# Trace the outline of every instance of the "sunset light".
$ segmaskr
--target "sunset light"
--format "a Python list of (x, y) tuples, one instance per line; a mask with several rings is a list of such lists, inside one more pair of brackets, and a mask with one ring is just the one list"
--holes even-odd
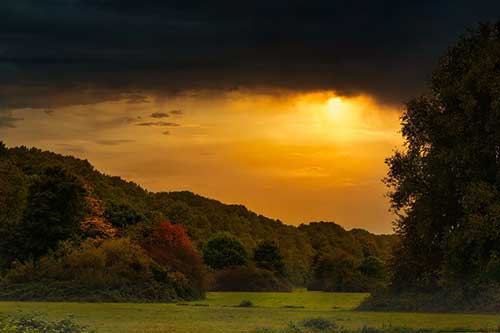
[(136, 333), (140, 332), (219, 333), (339, 333), (498, 332), (500, 319), (500, 231), (500, 1), (300, 1), (266, 0), (243, 1), (73, 0), (0, 0), (0, 333)]

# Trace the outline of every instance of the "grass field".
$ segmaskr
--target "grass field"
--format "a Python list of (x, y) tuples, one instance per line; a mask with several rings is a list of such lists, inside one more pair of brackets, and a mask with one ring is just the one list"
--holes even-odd
[[(110, 332), (142, 332), (161, 333), (168, 332), (193, 333), (248, 332), (262, 327), (275, 328), (284, 327), (289, 322), (299, 321), (308, 318), (322, 317), (332, 320), (347, 328), (356, 328), (366, 325), (379, 327), (388, 325), (412, 328), (426, 328), (442, 330), (471, 329), (496, 329), (500, 323), (500, 315), (464, 314), (432, 314), (357, 312), (352, 310), (367, 294), (307, 292), (297, 291), (292, 293), (209, 293), (204, 301), (175, 304), (65, 303), (0, 302), (0, 313), (13, 313), (19, 310), (45, 312), (50, 318), (61, 318), (69, 314), (74, 315), (77, 321), (97, 329), (99, 333)], [(244, 300), (250, 300), (255, 306), (250, 308), (234, 307)]]

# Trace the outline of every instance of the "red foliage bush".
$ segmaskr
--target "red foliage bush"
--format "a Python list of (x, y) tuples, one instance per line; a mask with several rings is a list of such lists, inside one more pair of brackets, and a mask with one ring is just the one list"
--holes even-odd
[(168, 272), (171, 276), (181, 272), (187, 280), (188, 289), (190, 289), (194, 297), (199, 297), (203, 296), (207, 285), (205, 267), (202, 259), (199, 253), (195, 250), (184, 226), (171, 224), (170, 222), (166, 221), (159, 225), (146, 237), (142, 241), (142, 246), (148, 253), (155, 262)]

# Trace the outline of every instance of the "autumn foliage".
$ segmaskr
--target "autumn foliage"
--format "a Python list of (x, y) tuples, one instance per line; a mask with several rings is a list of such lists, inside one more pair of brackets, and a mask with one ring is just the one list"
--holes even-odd
[(141, 242), (143, 247), (154, 261), (169, 273), (170, 277), (174, 276), (178, 279), (184, 280), (191, 289), (193, 296), (202, 296), (203, 292), (206, 288), (205, 272), (203, 261), (199, 253), (195, 250), (184, 226), (180, 225), (175, 225), (167, 221), (165, 221), (153, 229)]

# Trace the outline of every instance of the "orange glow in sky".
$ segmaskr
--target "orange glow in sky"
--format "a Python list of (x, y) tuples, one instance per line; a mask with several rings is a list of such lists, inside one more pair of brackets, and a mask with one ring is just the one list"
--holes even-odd
[(332, 91), (323, 91), (303, 93), (236, 90), (231, 92), (213, 94), (209, 91), (198, 91), (161, 98), (151, 96), (133, 103), (127, 100), (57, 108), (49, 113), (31, 109), (14, 110), (14, 115), (20, 119), (16, 128), (0, 128), (3, 140), (9, 145), (31, 145), (87, 159), (103, 172), (124, 177), (154, 191), (188, 190), (229, 203), (241, 203), (258, 213), (292, 224), (321, 220), (337, 222), (347, 228), (362, 227), (374, 232), (390, 232), (392, 216), (387, 212), (388, 204), (381, 179), (386, 171), (384, 160), (401, 142), (399, 131), (399, 109), (382, 105), (368, 95), (341, 96)]

